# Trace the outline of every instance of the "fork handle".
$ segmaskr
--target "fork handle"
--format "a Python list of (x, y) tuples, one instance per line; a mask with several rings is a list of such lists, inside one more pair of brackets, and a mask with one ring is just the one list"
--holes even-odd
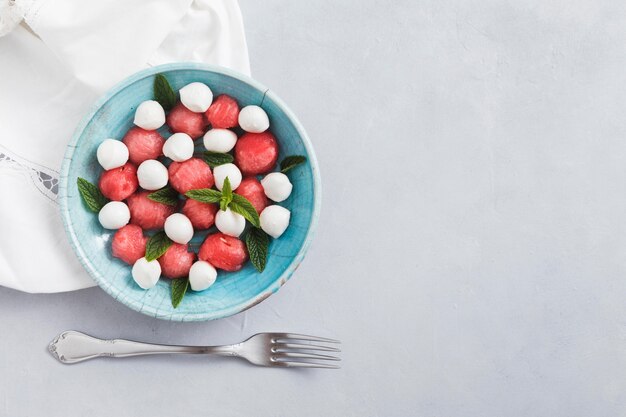
[(93, 337), (77, 331), (66, 331), (57, 336), (50, 344), (48, 349), (60, 362), (68, 364), (104, 356), (109, 357), (123, 357), (160, 354), (211, 354), (225, 356), (237, 356), (236, 345), (214, 346), (184, 346), (151, 344), (121, 339), (105, 340)]

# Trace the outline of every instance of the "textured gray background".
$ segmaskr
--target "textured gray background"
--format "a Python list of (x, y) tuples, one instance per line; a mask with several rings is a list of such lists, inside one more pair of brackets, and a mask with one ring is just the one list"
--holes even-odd
[[(250, 311), (228, 319), (202, 324), (177, 324), (150, 319), (119, 305), (98, 288), (60, 295), (28, 295), (0, 288), (0, 415), (10, 417), (179, 415), (260, 416), (605, 416), (626, 414), (626, 117), (626, 3), (617, 0), (559, 1), (331, 1), (291, 2), (242, 0), (254, 76), (280, 94), (300, 117), (316, 145), (324, 183), (323, 212), (315, 244), (294, 278), (276, 295)], [(344, 368), (338, 371), (300, 372), (252, 368), (236, 361), (170, 357), (94, 361), (75, 366), (60, 366), (45, 352), (46, 343), (61, 331), (72, 328), (107, 337), (127, 337), (167, 343), (207, 344), (237, 341), (257, 331), (292, 330), (337, 337), (344, 341)]]

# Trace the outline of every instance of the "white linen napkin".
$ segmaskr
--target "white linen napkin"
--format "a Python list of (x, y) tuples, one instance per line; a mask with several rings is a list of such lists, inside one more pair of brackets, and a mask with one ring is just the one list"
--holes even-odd
[[(102, 0), (95, 2), (76, 0), (0, 0), (0, 128), (0, 285), (28, 292), (59, 292), (80, 289), (95, 285), (79, 263), (66, 239), (56, 202), (59, 171), (66, 145), (83, 114), (102, 93), (127, 76), (145, 67), (173, 61), (195, 61), (222, 65), (249, 75), (249, 62), (240, 11), (236, 0)], [(25, 23), (15, 26), (23, 17)]]

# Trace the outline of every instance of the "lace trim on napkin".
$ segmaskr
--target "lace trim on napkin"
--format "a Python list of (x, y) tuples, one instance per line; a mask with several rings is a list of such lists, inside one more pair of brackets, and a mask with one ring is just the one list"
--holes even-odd
[(0, 145), (0, 171), (5, 169), (22, 171), (30, 177), (34, 186), (46, 197), (52, 201), (56, 201), (58, 191), (59, 173), (51, 169), (27, 160), (16, 155)]

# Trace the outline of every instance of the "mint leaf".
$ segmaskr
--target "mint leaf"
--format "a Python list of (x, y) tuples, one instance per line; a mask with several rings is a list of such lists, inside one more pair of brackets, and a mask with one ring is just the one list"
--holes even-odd
[(246, 235), (245, 242), (249, 252), (250, 260), (253, 265), (260, 273), (264, 271), (268, 254), (269, 240), (269, 236), (262, 230), (258, 228), (251, 228)]
[(188, 287), (189, 281), (187, 277), (183, 277), (185, 278), (180, 278), (171, 280), (171, 300), (173, 308), (177, 308), (180, 303), (184, 297)]
[(260, 227), (260, 221), (259, 216), (256, 210), (252, 204), (244, 197), (237, 194), (233, 194), (232, 199), (228, 207), (232, 211), (241, 215), (247, 220), (255, 227)]
[(178, 201), (178, 194), (175, 190), (170, 187), (166, 187), (151, 193), (147, 197), (151, 200), (168, 205), (173, 206), (177, 205)]
[(212, 168), (221, 165), (233, 162), (234, 159), (233, 156), (227, 153), (222, 153), (207, 151), (205, 151), (203, 155), (204, 155), (204, 161)]
[(301, 155), (291, 155), (293, 156), (288, 156), (283, 159), (280, 164), (281, 172), (284, 173), (301, 164), (305, 162), (306, 161), (306, 157)]
[(177, 98), (175, 93), (172, 88), (165, 76), (161, 74), (157, 74), (154, 80), (153, 88), (154, 92), (154, 97), (157, 102), (159, 102), (165, 111), (169, 110), (175, 106)]
[(85, 179), (79, 177), (77, 180), (77, 186), (80, 194), (83, 200), (89, 209), (94, 212), (99, 212), (102, 207), (109, 201), (101, 192), (97, 186), (91, 183)]
[(157, 259), (162, 256), (173, 243), (167, 236), (164, 231), (162, 231), (157, 233), (150, 237), (147, 243), (146, 248), (146, 253), (145, 257), (147, 261), (151, 261)]
[(220, 209), (224, 212), (231, 202), (233, 198), (232, 188), (228, 177), (226, 177), (223, 184), (222, 189), (222, 196), (220, 200)]
[(220, 202), (222, 195), (223, 194), (219, 191), (211, 189), (194, 189), (196, 190), (191, 190), (184, 194), (187, 196), (187, 197), (204, 203), (216, 203)]

